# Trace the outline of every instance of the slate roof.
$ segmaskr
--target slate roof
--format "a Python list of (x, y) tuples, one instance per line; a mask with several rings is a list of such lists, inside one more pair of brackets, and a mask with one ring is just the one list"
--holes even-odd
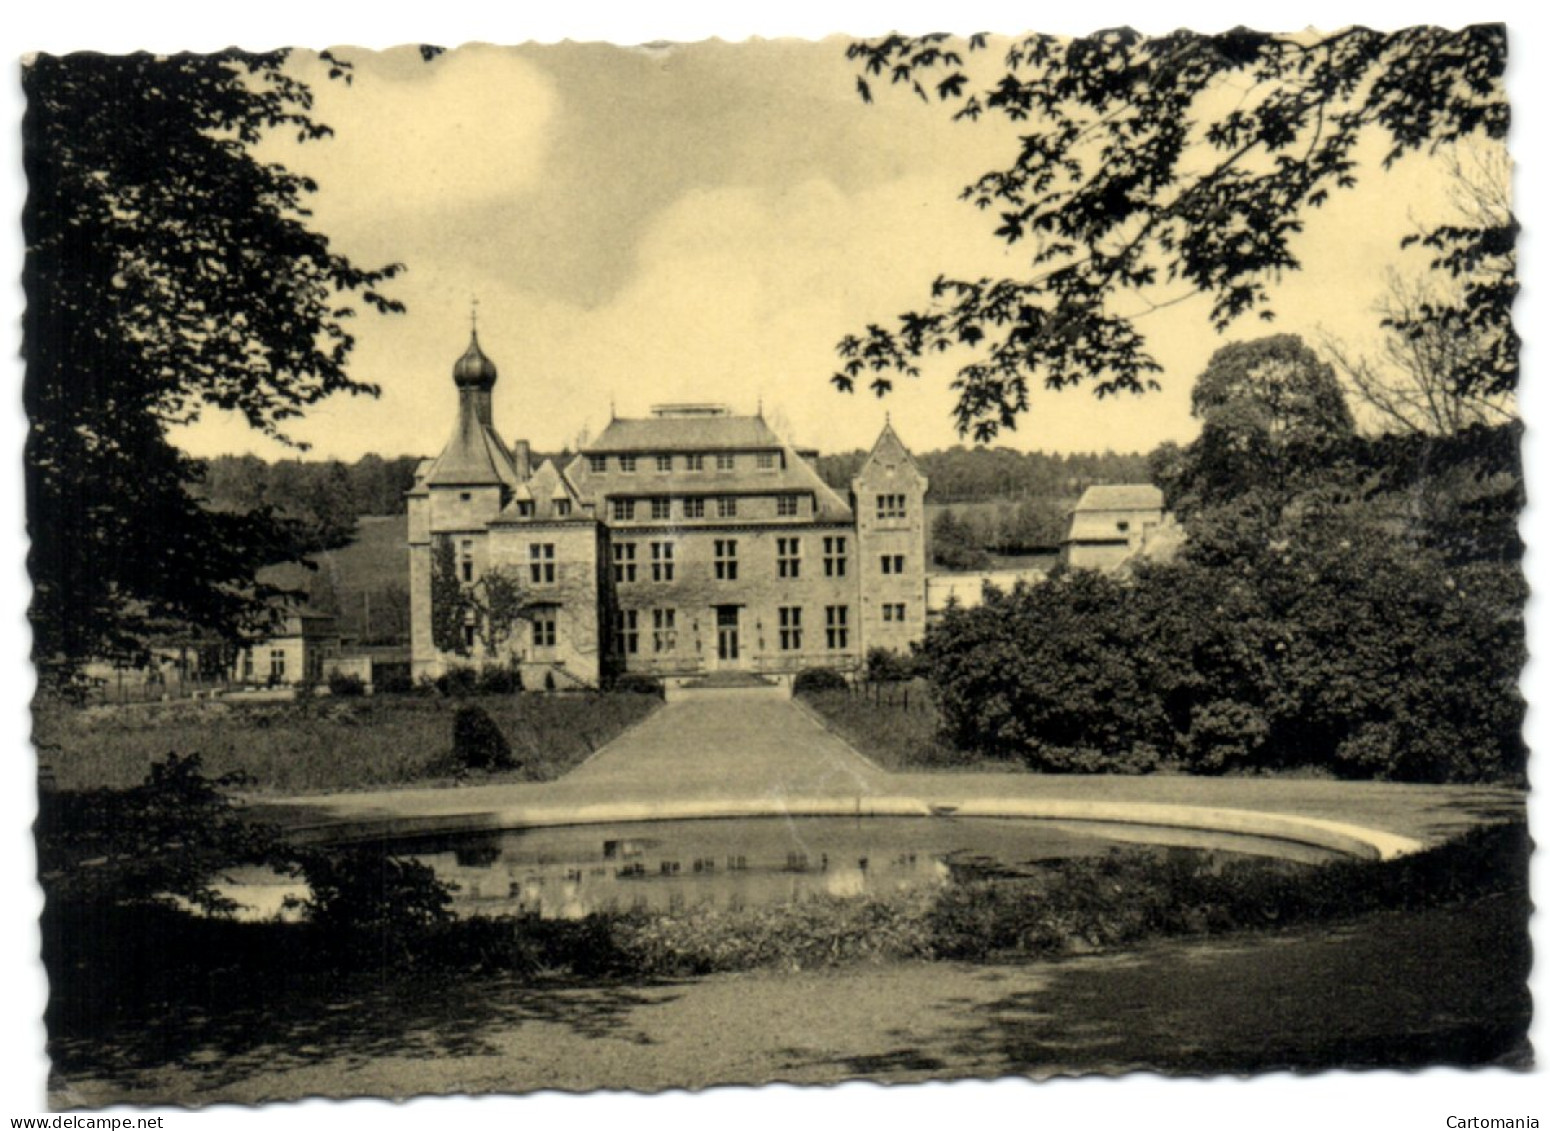
[(886, 462), (906, 465), (920, 475), (919, 467), (908, 448), (898, 436), (888, 420), (874, 443), (858, 474), (858, 478), (864, 475), (867, 467), (877, 462)]
[(1092, 486), (1085, 490), (1075, 508), (1076, 512), (1124, 510), (1132, 511), (1151, 510), (1162, 510), (1164, 505), (1163, 492), (1156, 487), (1148, 484), (1132, 484), (1128, 485), (1114, 485)]
[[(728, 415), (614, 420), (594, 444), (588, 445), (568, 466), (565, 474), (585, 500), (598, 500), (611, 497), (694, 496), (810, 494), (815, 498), (814, 521), (850, 522), (854, 516), (848, 504), (823, 481), (812, 464), (776, 435), (762, 418)], [(704, 470), (691, 472), (676, 459), (672, 471), (657, 471), (653, 455), (771, 450), (783, 453), (783, 467), (768, 469), (746, 466), (720, 472), (708, 458)], [(587, 455), (637, 454), (640, 458), (634, 473), (590, 471)]]
[(425, 482), (431, 486), (480, 486), (503, 485), (513, 488), (519, 485), (512, 455), (491, 426), (482, 423), (466, 401), (460, 408), (457, 426), (453, 436), (428, 472)]
[[(517, 488), (511, 501), (492, 524), (520, 524), (534, 522), (594, 521), (593, 509), (585, 502), (553, 460), (545, 460), (541, 467), (524, 483)], [(556, 503), (565, 499), (571, 503), (569, 514), (558, 514)], [(522, 515), (520, 504), (533, 503), (531, 515)]]
[(760, 416), (712, 415), (695, 414), (682, 416), (668, 415), (643, 418), (614, 419), (594, 441), (583, 449), (583, 454), (744, 451), (784, 448), (784, 444)]

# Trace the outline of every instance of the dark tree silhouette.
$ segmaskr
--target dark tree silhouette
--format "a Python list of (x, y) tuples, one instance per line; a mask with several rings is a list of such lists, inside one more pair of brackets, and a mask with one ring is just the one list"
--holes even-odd
[[(285, 440), (285, 423), (330, 394), (376, 392), (349, 377), (344, 366), (353, 345), (346, 323), (361, 305), (383, 312), (402, 308), (376, 288), (400, 268), (364, 270), (331, 250), (327, 237), (308, 226), (305, 202), (315, 183), (253, 156), (253, 146), (272, 130), (316, 140), (330, 131), (311, 117), (312, 91), (284, 71), (285, 52), (251, 55), (232, 51), (215, 55), (35, 56), (25, 68), (24, 164), (30, 188), (24, 211), (26, 407), (31, 425), (26, 450), (34, 656), (44, 675), (67, 674), (91, 655), (133, 655), (158, 623), (187, 622), (233, 636), (258, 625), (274, 592), (254, 583), (255, 568), (305, 550), (304, 531), (266, 511), (224, 511), (202, 505), (199, 486), (203, 468), (168, 442), (168, 426), (193, 420), (209, 405), (235, 412), (264, 434)], [(331, 59), (333, 76), (348, 79), (348, 65)]]
[[(1239, 31), (1213, 36), (1184, 32), (1150, 38), (1122, 29), (1074, 40), (1035, 35), (1013, 42), (1001, 71), (985, 84), (970, 84), (962, 53), (946, 35), (892, 36), (851, 45), (861, 96), (871, 100), (870, 80), (884, 76), (929, 101), (928, 85), (966, 120), (992, 112), (1026, 125), (1015, 157), (967, 186), (963, 197), (996, 216), (998, 239), (1028, 246), (1028, 273), (1014, 278), (936, 279), (929, 306), (842, 340), (836, 384), (847, 391), (864, 379), (881, 395), (898, 373), (918, 377), (921, 356), (961, 346), (975, 353), (956, 377), (958, 428), (986, 441), (1026, 411), (1031, 380), (1056, 389), (1087, 383), (1100, 395), (1153, 388), (1158, 370), (1135, 316), (1198, 293), (1210, 297), (1210, 322), (1219, 330), (1250, 310), (1271, 318), (1269, 285), (1282, 272), (1301, 268), (1291, 242), (1331, 193), (1357, 184), (1360, 142), (1374, 137), (1382, 147), (1384, 169), (1407, 154), (1471, 139), (1504, 139), (1510, 117), (1502, 80), (1506, 57), (1506, 29), (1494, 24), (1453, 31), (1428, 26), (1383, 33), (1356, 27), (1318, 38)], [(1418, 237), (1434, 254), (1433, 267), (1458, 282), (1454, 301), (1429, 313), (1492, 342), (1477, 363), (1454, 375), (1461, 390), (1506, 391), (1517, 384), (1517, 338), (1511, 331), (1516, 223), (1501, 219), (1443, 227)], [(978, 35), (967, 50), (988, 46)]]

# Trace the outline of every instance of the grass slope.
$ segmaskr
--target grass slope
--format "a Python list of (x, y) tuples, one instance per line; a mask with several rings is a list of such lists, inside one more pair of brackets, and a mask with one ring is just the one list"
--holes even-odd
[(519, 780), (550, 780), (564, 773), (627, 727), (643, 718), (659, 701), (649, 696), (622, 694), (559, 696), (524, 694), (460, 700), (418, 695), (244, 706), (205, 702), (83, 708), (45, 701), (34, 708), (34, 738), (60, 789), (125, 788), (142, 782), (150, 765), (170, 753), (199, 754), (210, 777), (239, 772), (251, 777), (254, 790), (287, 793), (378, 787), (435, 780), (434, 764), (450, 751), (454, 715), (459, 706), (471, 701), (487, 711), (506, 736), (522, 769), (510, 775)]

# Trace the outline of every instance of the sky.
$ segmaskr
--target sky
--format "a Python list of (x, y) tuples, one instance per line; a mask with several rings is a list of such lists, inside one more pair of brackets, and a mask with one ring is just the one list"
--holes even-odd
[[(711, 401), (767, 414), (796, 442), (829, 451), (869, 446), (888, 414), (909, 445), (924, 451), (957, 443), (950, 378), (968, 353), (943, 354), (881, 401), (866, 391), (844, 396), (830, 385), (840, 337), (924, 304), (937, 275), (1018, 275), (1029, 255), (994, 238), (995, 217), (957, 199), (962, 186), (1015, 153), (1016, 127), (996, 117), (966, 124), (900, 90), (884, 90), (872, 106), (859, 99), (843, 40), (781, 40), (634, 48), (572, 43), (517, 47), (467, 46), (425, 63), (416, 49), (340, 51), (355, 65), (351, 84), (329, 81), (315, 54), (298, 52), (292, 68), (317, 91), (316, 117), (334, 128), (334, 138), (298, 146), (289, 133), (266, 144), (260, 154), (315, 177), (314, 224), (361, 266), (400, 262), (408, 269), (390, 288), (408, 313), (358, 318), (350, 375), (381, 387), (381, 398), (337, 397), (313, 409), (293, 433), (318, 457), (436, 453), (450, 433), (457, 408), (449, 370), (466, 345), (476, 299), (481, 343), (501, 372), (494, 409), (501, 433), (550, 450), (598, 434), (611, 415), (644, 415), (656, 402)], [(998, 442), (1029, 450), (1142, 450), (1195, 434), (1187, 403), (1191, 382), (1223, 341), (1277, 331), (1329, 334), (1371, 349), (1387, 270), (1422, 271), (1424, 253), (1399, 251), (1401, 237), (1446, 211), (1447, 177), (1439, 160), (1411, 157), (1386, 174), (1375, 168), (1312, 219), (1297, 249), (1307, 267), (1277, 287), (1275, 327), (1248, 317), (1219, 337), (1198, 298), (1141, 321), (1163, 368), (1161, 392), (1098, 401), (1086, 390), (1036, 391), (1028, 417)], [(177, 440), (196, 456), (248, 451), (271, 457), (289, 453), (214, 411)], [(972, 75), (995, 74), (999, 50), (971, 57)]]

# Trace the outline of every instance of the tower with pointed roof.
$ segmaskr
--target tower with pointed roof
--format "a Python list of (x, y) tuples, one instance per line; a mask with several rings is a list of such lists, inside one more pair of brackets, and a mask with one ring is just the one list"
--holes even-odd
[(930, 484), (889, 421), (884, 427), (851, 485), (858, 546), (860, 590), (860, 628), (864, 649), (882, 648), (902, 653), (924, 636), (926, 607), (925, 495)]

